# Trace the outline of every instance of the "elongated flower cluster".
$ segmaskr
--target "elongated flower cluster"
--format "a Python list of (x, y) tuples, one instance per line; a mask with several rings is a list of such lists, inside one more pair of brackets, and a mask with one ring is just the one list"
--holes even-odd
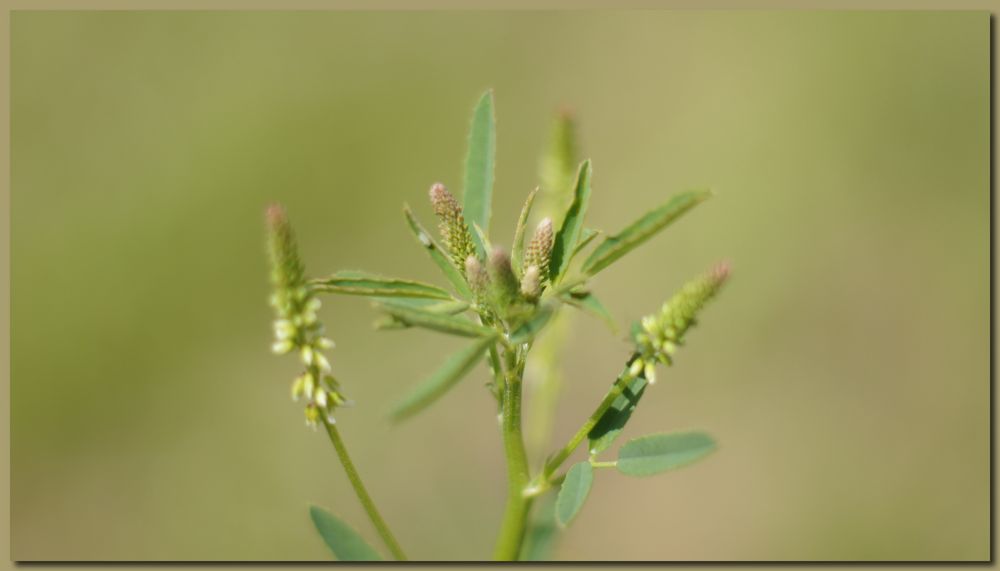
[(431, 188), (429, 193), (433, 209), (439, 221), (439, 229), (446, 247), (451, 256), (453, 264), (465, 275), (466, 270), (466, 262), (469, 256), (475, 256), (476, 252), (471, 233), (462, 213), (462, 209), (455, 197), (447, 190), (443, 184), (435, 183)]
[(641, 326), (634, 335), (639, 355), (630, 365), (630, 375), (637, 376), (642, 372), (649, 383), (655, 383), (655, 363), (672, 364), (672, 357), (678, 346), (682, 344), (684, 336), (688, 329), (695, 324), (695, 317), (698, 312), (719, 290), (728, 276), (730, 269), (728, 263), (721, 263), (707, 274), (688, 283), (662, 306), (660, 312), (646, 316), (641, 321)]
[(333, 342), (323, 336), (324, 329), (317, 316), (321, 303), (307, 284), (303, 265), (299, 257), (293, 232), (283, 209), (278, 205), (272, 205), (267, 209), (268, 243), (272, 269), (271, 275), (274, 288), (270, 301), (276, 312), (276, 319), (274, 323), (275, 341), (271, 348), (277, 355), (297, 351), (306, 370), (293, 381), (292, 396), (294, 401), (304, 396), (307, 400), (305, 411), (307, 425), (315, 427), (323, 414), (333, 423), (332, 414), (335, 408), (347, 402), (339, 389), (339, 384), (330, 373), (330, 364), (323, 351), (333, 347)]
[(533, 236), (528, 245), (525, 256), (523, 274), (521, 284), (521, 292), (528, 300), (535, 300), (540, 296), (543, 288), (549, 278), (549, 268), (554, 239), (552, 222), (550, 218), (544, 218), (537, 227)]

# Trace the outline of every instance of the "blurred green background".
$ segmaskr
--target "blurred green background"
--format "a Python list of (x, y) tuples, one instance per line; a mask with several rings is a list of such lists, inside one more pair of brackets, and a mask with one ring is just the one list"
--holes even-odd
[[(496, 13), (14, 13), (12, 17), (13, 545), (16, 559), (327, 559), (306, 513), (311, 502), (333, 509), (376, 540), (324, 436), (304, 428), (301, 407), (287, 398), (296, 360), (272, 356), (262, 212), (272, 199), (286, 203), (311, 274), (354, 268), (439, 282), (439, 275), (406, 231), (400, 209), (405, 200), (430, 225), (426, 189), (439, 179), (459, 191), (467, 119), (480, 92), (495, 87), (498, 119), (498, 163), (493, 240), (508, 245), (523, 197), (537, 182), (537, 165), (555, 109), (567, 105), (579, 116), (581, 145), (596, 167), (589, 225), (613, 232), (677, 190), (708, 186), (718, 195), (597, 279), (595, 290), (624, 325), (657, 307), (674, 289), (721, 258), (733, 260), (734, 278), (636, 414), (626, 434), (704, 427), (721, 442), (721, 451), (696, 466), (646, 480), (600, 472), (591, 499), (555, 553), (563, 559), (982, 559), (988, 557), (989, 432), (989, 19), (985, 13), (587, 12)], [(384, 420), (388, 404), (462, 343), (433, 333), (372, 331), (373, 311), (359, 298), (328, 298), (321, 315), (337, 344), (333, 367), (358, 406), (338, 414), (342, 431), (384, 514), (414, 558), (473, 559), (489, 557), (503, 504), (505, 477), (496, 423), (481, 369), (421, 417), (393, 428)], [(563, 443), (600, 399), (627, 354), (627, 346), (590, 317), (579, 316), (565, 363), (568, 385), (556, 419), (556, 439)]]

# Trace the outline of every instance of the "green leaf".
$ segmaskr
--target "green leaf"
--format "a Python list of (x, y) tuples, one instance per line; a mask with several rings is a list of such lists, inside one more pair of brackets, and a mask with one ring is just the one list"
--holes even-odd
[(574, 188), (574, 198), (566, 213), (561, 226), (555, 237), (550, 266), (550, 278), (553, 283), (557, 283), (567, 270), (574, 250), (579, 241), (591, 191), (592, 167), (589, 159), (581, 163)]
[(582, 232), (580, 239), (573, 252), (571, 258), (576, 256), (581, 251), (595, 238), (602, 232), (594, 229), (586, 228)]
[(377, 308), (407, 325), (425, 328), (445, 333), (467, 337), (486, 337), (493, 338), (497, 335), (495, 330), (476, 323), (462, 316), (439, 313), (415, 306), (392, 303), (382, 303), (376, 305)]
[(311, 280), (311, 283), (316, 291), (352, 295), (390, 297), (425, 298), (444, 300), (454, 299), (447, 291), (435, 286), (411, 280), (388, 278), (362, 272), (352, 271), (341, 271), (327, 278)]
[(666, 203), (644, 215), (617, 234), (607, 237), (591, 254), (583, 264), (582, 271), (593, 276), (644, 242), (689, 210), (709, 197), (710, 193), (707, 189), (682, 193), (674, 196)]
[(566, 527), (578, 513), (588, 496), (593, 480), (593, 469), (590, 463), (585, 461), (573, 465), (568, 472), (558, 494), (556, 504), (556, 517), (558, 524), (562, 527)]
[(510, 338), (510, 343), (517, 344), (525, 343), (533, 339), (547, 324), (552, 317), (555, 311), (553, 306), (545, 305), (538, 308), (535, 314), (511, 333)]
[(625, 383), (623, 392), (602, 415), (588, 434), (590, 455), (596, 454), (608, 448), (618, 436), (630, 418), (643, 394), (648, 383), (644, 377), (641, 375), (625, 381), (621, 376), (615, 383)]
[(390, 414), (393, 420), (398, 421), (413, 415), (427, 407), (446, 392), (471, 370), (493, 343), (494, 339), (482, 339), (448, 358), (445, 362), (437, 371), (417, 385), (408, 395), (394, 406)]
[(717, 444), (707, 433), (692, 431), (648, 435), (627, 442), (619, 451), (617, 466), (618, 471), (629, 476), (647, 476), (656, 474), (695, 462), (715, 450)]
[[(434, 313), (454, 315), (462, 313), (469, 308), (469, 303), (460, 300), (444, 301), (435, 299), (417, 298), (373, 298), (385, 305), (394, 305), (406, 307), (414, 307)], [(406, 329), (410, 327), (407, 323), (389, 315), (375, 321), (375, 330), (387, 330)]]
[(477, 223), (473, 223), (472, 227), (473, 231), (472, 233), (477, 243), (477, 245), (482, 247), (484, 252), (488, 252), (492, 251), (492, 245), (485, 230)]
[(523, 206), (517, 222), (511, 253), (512, 267), (519, 277), (521, 277), (523, 268), (523, 259), (525, 246), (524, 236), (527, 223), (534, 200), (539, 189), (535, 187), (529, 194)]
[(309, 512), (312, 520), (317, 530), (336, 558), (341, 561), (381, 561), (382, 557), (370, 546), (365, 541), (352, 527), (324, 509), (311, 505)]
[(576, 290), (565, 293), (559, 297), (568, 304), (597, 317), (603, 321), (615, 335), (618, 331), (618, 327), (610, 313), (592, 292)]
[(558, 529), (555, 518), (555, 497), (551, 494), (547, 494), (538, 500), (540, 503), (526, 531), (520, 561), (544, 561), (549, 559), (558, 535)]
[(373, 325), (375, 330), (380, 331), (386, 331), (407, 329), (411, 328), (408, 324), (392, 316), (384, 316), (374, 321)]
[(467, 298), (473, 296), (462, 274), (452, 263), (449, 258), (415, 217), (408, 206), (404, 206), (404, 212), (408, 225), (418, 242), (428, 253), (437, 266), (442, 270), (446, 277), (460, 295)]
[[(464, 178), (463, 214), (469, 226), (477, 225), (487, 232), (489, 228), (492, 194), (494, 179), (496, 142), (495, 133), (495, 121), (492, 90), (488, 90), (481, 97), (474, 111), (468, 139)], [(485, 255), (484, 245), (474, 236), (477, 242), (477, 247), (481, 256)]]
[(434, 313), (455, 315), (461, 313), (470, 307), (469, 303), (464, 301), (451, 299), (447, 300), (420, 298), (389, 298), (375, 297), (374, 300), (385, 306), (393, 306), (407, 308), (415, 308)]

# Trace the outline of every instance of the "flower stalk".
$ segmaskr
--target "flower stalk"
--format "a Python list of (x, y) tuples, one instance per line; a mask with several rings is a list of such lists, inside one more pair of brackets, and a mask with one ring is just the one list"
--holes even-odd
[(358, 498), (384, 543), (397, 561), (406, 561), (407, 557), (395, 537), (377, 509), (348, 453), (344, 443), (335, 424), (324, 418), (322, 422), (335, 449), (339, 459)]
[(333, 342), (323, 336), (324, 329), (317, 316), (321, 303), (307, 282), (292, 229), (284, 209), (277, 204), (267, 208), (266, 218), (274, 291), (270, 301), (277, 315), (274, 325), (276, 340), (272, 348), (278, 355), (297, 351), (306, 370), (292, 382), (292, 400), (306, 399), (305, 412), (306, 424), (316, 429), (319, 424), (323, 425), (353, 488), (364, 509), (389, 550), (397, 560), (405, 560), (406, 556), (377, 509), (349, 455), (335, 423), (333, 412), (337, 407), (351, 404), (341, 393), (337, 380), (330, 374), (332, 365), (322, 352), (333, 347)]

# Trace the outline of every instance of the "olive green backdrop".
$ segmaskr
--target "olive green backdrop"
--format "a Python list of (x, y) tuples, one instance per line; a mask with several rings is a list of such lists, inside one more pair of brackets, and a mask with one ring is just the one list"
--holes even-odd
[[(310, 502), (333, 509), (375, 539), (324, 437), (303, 427), (301, 407), (287, 398), (295, 360), (271, 356), (262, 211), (271, 199), (286, 203), (312, 274), (353, 267), (428, 280), (439, 278), (404, 226), (400, 206), (406, 200), (430, 223), (425, 190), (438, 179), (458, 190), (468, 114), (483, 88), (496, 88), (498, 160), (493, 239), (507, 245), (523, 198), (537, 182), (537, 163), (554, 109), (566, 104), (578, 114), (584, 154), (594, 159), (594, 192), (588, 225), (614, 231), (677, 190), (710, 185), (718, 195), (597, 279), (596, 291), (624, 325), (653, 309), (684, 281), (722, 258), (732, 259), (735, 276), (635, 415), (626, 434), (703, 427), (720, 440), (720, 451), (696, 466), (645, 480), (600, 471), (590, 500), (555, 554), (563, 559), (982, 559), (988, 557), (989, 424), (989, 18), (983, 13), (520, 12), (514, 13), (19, 13), (12, 15), (12, 314), (13, 546), (16, 559), (324, 559), (329, 556), (307, 518)], [(337, 344), (333, 367), (359, 405), (338, 415), (342, 431), (384, 514), (414, 558), (479, 559), (490, 554), (505, 492), (502, 452), (482, 369), (419, 418), (392, 428), (384, 418), (389, 403), (461, 344), (430, 332), (373, 332), (366, 301), (331, 297), (321, 314)], [(580, 316), (565, 364), (568, 382), (556, 423), (557, 440), (564, 441), (591, 410), (619, 369), (628, 347), (594, 320)]]

